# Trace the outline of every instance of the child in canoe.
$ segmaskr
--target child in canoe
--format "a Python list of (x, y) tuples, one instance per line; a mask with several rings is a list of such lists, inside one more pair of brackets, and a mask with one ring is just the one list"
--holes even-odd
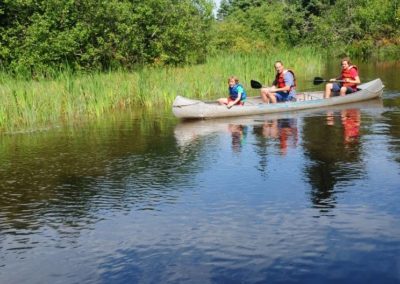
[(242, 85), (240, 83), (239, 85), (239, 80), (236, 76), (232, 76), (228, 78), (229, 93), (229, 97), (227, 98), (222, 98), (218, 99), (218, 103), (222, 105), (227, 105), (228, 108), (230, 108), (234, 105), (243, 105), (245, 101), (247, 96), (245, 91)]

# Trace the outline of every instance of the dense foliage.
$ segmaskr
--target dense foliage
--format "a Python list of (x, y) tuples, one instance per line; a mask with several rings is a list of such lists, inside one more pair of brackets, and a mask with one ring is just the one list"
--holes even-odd
[(358, 53), (362, 55), (368, 55), (376, 47), (386, 46), (390, 45), (395, 46), (400, 44), (400, 0), (356, 0), (352, 1), (344, 0), (270, 0), (266, 1), (256, 0), (223, 0), (218, 13), (219, 20), (214, 33), (221, 36), (216, 37), (215, 44), (219, 49), (233, 48), (234, 50), (251, 51), (255, 48), (267, 50), (273, 48), (291, 47), (305, 44), (324, 47), (335, 46), (336, 50), (347, 53)]
[(0, 65), (3, 69), (20, 74), (44, 74), (64, 68), (75, 70), (106, 70), (118, 68), (131, 68), (138, 65), (178, 65), (204, 62), (207, 55), (214, 51), (243, 52), (266, 52), (306, 45), (326, 47), (334, 46), (336, 51), (367, 56), (375, 47), (392, 46), (396, 52), (400, 43), (400, 0), (223, 0), (215, 20), (213, 13), (213, 0), (207, 0), (7, 0), (1, 0), (0, 5)]
[(0, 64), (8, 69), (16, 71), (24, 71), (35, 72), (68, 65), (73, 69), (108, 69), (114, 67), (131, 67), (138, 64), (170, 64), (193, 63), (201, 61), (205, 58), (210, 25), (213, 18), (212, 13), (213, 3), (209, 0), (96, 0), (2, 0), (0, 4)]

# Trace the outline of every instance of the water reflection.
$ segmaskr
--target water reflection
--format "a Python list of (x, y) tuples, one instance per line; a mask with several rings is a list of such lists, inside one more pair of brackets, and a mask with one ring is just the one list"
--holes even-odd
[[(356, 145), (359, 143), (360, 133), (360, 122), (361, 117), (359, 109), (345, 109), (340, 112), (340, 121), (343, 127), (343, 142), (345, 147), (349, 149), (352, 145)], [(328, 111), (327, 114), (327, 125), (331, 126), (335, 125), (335, 116), (334, 112)]]
[[(0, 283), (57, 282), (67, 279), (74, 283), (91, 282), (194, 282), (257, 282), (307, 282), (311, 279), (336, 281), (351, 278), (355, 271), (348, 267), (367, 267), (370, 274), (364, 277), (378, 279), (384, 274), (392, 277), (399, 246), (398, 174), (391, 159), (399, 153), (399, 113), (392, 110), (382, 115), (380, 109), (367, 115), (364, 109), (343, 107), (322, 111), (190, 122), (147, 119), (128, 120), (72, 132), (62, 131), (29, 137), (15, 136), (0, 141), (0, 270)], [(381, 161), (391, 166), (389, 171), (382, 171), (368, 155), (371, 145), (382, 153)], [(377, 266), (367, 261), (381, 256), (385, 265)], [(384, 190), (379, 189), (386, 179), (380, 172), (391, 174)]]
[(87, 128), (72, 132), (70, 128), (45, 134), (35, 134), (23, 136), (10, 136), (1, 140), (0, 155), (0, 234), (20, 235), (31, 234), (40, 231), (49, 224), (61, 236), (68, 235), (81, 229), (88, 229), (104, 217), (98, 212), (105, 210), (109, 213), (115, 211), (129, 211), (133, 208), (140, 210), (154, 210), (159, 204), (175, 202), (179, 195), (180, 186), (190, 184), (190, 173), (194, 167), (201, 168), (203, 161), (196, 162), (197, 158), (193, 150), (181, 156), (176, 148), (175, 141), (170, 134), (172, 125), (167, 121), (152, 121), (147, 123), (141, 120), (134, 123), (130, 121), (122, 121), (110, 127), (106, 124), (91, 129)]
[(382, 115), (386, 119), (384, 127), (385, 125), (385, 131), (384, 131), (389, 137), (390, 138), (388, 142), (389, 144), (389, 150), (391, 154), (391, 158), (395, 160), (396, 162), (400, 164), (400, 108), (396, 111), (386, 112)]
[(174, 134), (178, 147), (189, 147), (193, 142), (198, 141), (202, 138), (221, 134), (222, 133), (230, 133), (232, 137), (232, 149), (243, 146), (247, 138), (248, 130), (255, 122), (254, 117), (241, 117), (237, 118), (226, 118), (206, 120), (183, 121), (177, 124), (174, 130)]
[(246, 143), (247, 136), (248, 130), (248, 126), (239, 124), (229, 124), (228, 127), (230, 134), (231, 132), (232, 142), (232, 148), (233, 152), (240, 152), (242, 148)]
[(315, 207), (321, 209), (321, 211), (328, 211), (336, 206), (336, 197), (335, 193), (341, 191), (343, 187), (350, 185), (354, 181), (365, 178), (365, 169), (363, 161), (363, 146), (360, 142), (360, 129), (361, 119), (360, 110), (352, 108), (335, 111), (327, 111), (324, 116), (304, 118), (303, 137), (304, 154), (310, 159), (305, 168), (305, 174), (312, 188), (311, 193), (311, 199)]
[(274, 119), (267, 119), (263, 124), (258, 126), (254, 126), (254, 132), (256, 135), (260, 135), (267, 140), (271, 139), (279, 142), (279, 151), (281, 155), (286, 155), (289, 147), (296, 148), (298, 140), (297, 118), (282, 118)]

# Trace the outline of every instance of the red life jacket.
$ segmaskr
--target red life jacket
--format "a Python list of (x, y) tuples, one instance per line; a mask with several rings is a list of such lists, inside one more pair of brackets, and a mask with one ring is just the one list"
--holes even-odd
[[(352, 67), (353, 69), (354, 67), (357, 72), (358, 75), (358, 70), (357, 66), (353, 65), (350, 65), (348, 69), (344, 70), (342, 70), (341, 75), (341, 79), (343, 80), (347, 78), (352, 79), (350, 80), (355, 80), (355, 77), (352, 76), (350, 71), (351, 71)], [(349, 87), (353, 89), (357, 89), (357, 84), (344, 82), (343, 81), (342, 86)]]
[(360, 125), (360, 111), (355, 109), (349, 109), (351, 110), (344, 111), (342, 115), (342, 121), (344, 128), (344, 143), (347, 144), (353, 142), (357, 142), (359, 137)]
[(294, 80), (294, 82), (292, 86), (290, 86), (290, 90), (291, 90), (296, 87), (296, 78), (294, 72), (292, 70), (288, 69), (289, 70), (284, 70), (284, 72), (276, 74), (275, 80), (273, 84), (279, 88), (281, 88), (285, 87), (284, 75), (287, 71), (288, 72), (292, 73)]

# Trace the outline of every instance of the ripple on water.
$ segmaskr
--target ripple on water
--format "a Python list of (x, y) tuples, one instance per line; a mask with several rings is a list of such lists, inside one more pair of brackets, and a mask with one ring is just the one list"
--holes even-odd
[[(322, 117), (310, 115), (298, 124), (308, 128), (307, 135), (302, 135), (303, 128), (299, 127), (299, 135), (304, 143), (295, 145), (284, 156), (279, 150), (281, 140), (260, 138), (249, 129), (247, 135), (248, 143), (237, 151), (231, 147), (231, 137), (225, 132), (216, 132), (183, 145), (176, 145), (174, 135), (168, 132), (141, 137), (132, 127), (116, 136), (112, 131), (101, 136), (96, 132), (87, 137), (78, 135), (60, 139), (52, 144), (51, 137), (35, 150), (13, 156), (1, 169), (2, 205), (0, 212), (0, 268), (13, 280), (56, 282), (66, 278), (72, 283), (91, 282), (144, 282), (157, 283), (170, 282), (229, 283), (250, 282), (315, 283), (338, 282), (367, 283), (372, 280), (398, 281), (398, 256), (400, 252), (398, 192), (398, 162), (392, 158), (399, 153), (398, 145), (396, 111), (364, 119), (359, 147), (345, 148), (340, 138), (333, 153), (329, 147), (315, 147), (325, 144), (325, 135), (320, 135)], [(327, 129), (335, 137), (342, 133), (339, 127)], [(0, 281), (8, 278), (0, 273)]]

